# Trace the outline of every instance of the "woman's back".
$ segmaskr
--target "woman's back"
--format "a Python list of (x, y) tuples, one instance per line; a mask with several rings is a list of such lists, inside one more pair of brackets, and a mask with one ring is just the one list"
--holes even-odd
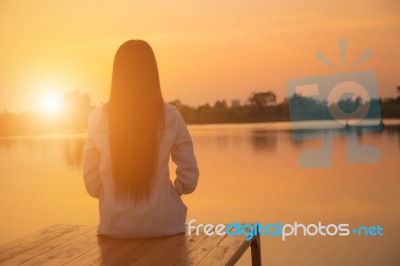
[[(110, 151), (108, 113), (108, 104), (96, 109), (89, 118), (88, 135), (84, 150), (84, 178), (87, 191), (90, 195), (99, 199), (100, 220), (98, 233), (118, 238), (140, 238), (153, 237), (177, 234), (185, 231), (185, 224), (187, 208), (180, 198), (180, 194), (190, 194), (196, 187), (199, 173), (193, 150), (192, 141), (184, 121), (177, 109), (169, 104), (164, 104), (164, 125), (158, 148), (155, 172), (148, 199), (132, 204), (118, 200), (116, 196), (115, 183), (115, 178), (112, 167), (112, 156)], [(169, 160), (170, 156), (177, 166), (175, 180), (171, 182), (169, 172)]]

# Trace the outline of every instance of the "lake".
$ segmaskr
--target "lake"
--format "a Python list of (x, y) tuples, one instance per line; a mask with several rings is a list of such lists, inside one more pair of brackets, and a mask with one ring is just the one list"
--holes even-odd
[[(284, 242), (280, 237), (262, 236), (262, 260), (267, 265), (398, 265), (400, 261), (400, 159), (400, 126), (386, 126), (382, 132), (374, 132), (356, 135), (357, 141), (380, 149), (380, 163), (348, 163), (346, 158), (347, 150), (347, 137), (342, 135), (334, 137), (332, 143), (332, 168), (304, 168), (299, 166), (299, 157), (303, 152), (320, 148), (321, 139), (294, 140), (290, 131), (290, 122), (272, 123), (225, 125), (189, 125), (200, 170), (200, 177), (197, 189), (192, 195), (182, 196), (188, 208), (188, 221), (195, 218), (197, 223), (261, 222), (265, 224), (272, 223), (332, 224), (348, 223), (350, 228), (375, 225), (383, 227), (384, 236), (357, 236), (351, 233), (349, 237), (329, 236), (306, 236), (288, 237)], [(0, 209), (2, 213), (0, 221), (0, 244), (19, 238), (51, 224), (96, 224), (99, 218), (97, 201), (86, 194), (81, 173), (82, 149), (86, 133), (71, 133), (30, 136), (0, 137)], [(247, 252), (238, 265), (250, 265), (250, 254)], [(175, 169), (170, 169), (171, 177)], [(398, 120), (390, 124), (398, 124)]]

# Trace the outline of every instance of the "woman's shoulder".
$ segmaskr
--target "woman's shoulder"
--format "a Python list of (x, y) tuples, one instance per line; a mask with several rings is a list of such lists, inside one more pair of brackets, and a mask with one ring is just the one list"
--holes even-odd
[(105, 121), (107, 104), (103, 104), (100, 106), (95, 108), (90, 114), (88, 120), (88, 130), (91, 131), (97, 131), (102, 129), (104, 128), (100, 125), (104, 124), (103, 121)]
[(176, 106), (173, 105), (169, 103), (164, 103), (164, 108), (166, 112), (175, 112), (176, 110)]
[(92, 122), (96, 122), (95, 121), (100, 119), (103, 115), (103, 114), (105, 111), (105, 104), (102, 105), (97, 107), (95, 107), (89, 115), (89, 124), (92, 120)]
[(176, 107), (176, 106), (173, 105), (168, 103), (164, 103), (164, 108), (165, 116), (166, 118), (175, 117), (178, 111)]
[(167, 128), (169, 127), (174, 128), (176, 127), (179, 120), (180, 113), (177, 107), (173, 105), (168, 103), (164, 103), (164, 110), (165, 124)]

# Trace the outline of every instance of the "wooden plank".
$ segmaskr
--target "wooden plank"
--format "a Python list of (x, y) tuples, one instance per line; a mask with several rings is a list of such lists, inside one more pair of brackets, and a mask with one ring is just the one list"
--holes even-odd
[[(167, 245), (165, 244), (161, 244), (140, 258), (140, 259), (134, 262), (139, 265), (174, 265), (180, 261), (184, 257), (197, 245), (206, 237), (204, 234), (197, 236), (193, 234), (189, 236), (183, 234), (175, 237), (176, 241), (171, 242)], [(160, 241), (165, 241), (164, 239)]]
[(116, 265), (130, 265), (134, 264), (139, 265), (141, 264), (136, 262), (147, 254), (151, 252), (155, 255), (154, 250), (160, 251), (166, 249), (171, 245), (173, 245), (179, 241), (184, 241), (186, 237), (185, 234), (180, 234), (178, 235), (170, 236), (166, 237), (154, 238), (147, 239), (140, 245), (129, 251), (124, 255), (119, 258), (116, 262)]
[(252, 240), (249, 241), (248, 242), (244, 236), (227, 236), (217, 245), (200, 261), (199, 265), (234, 265), (243, 254), (250, 245)]
[(225, 238), (226, 238), (226, 235), (222, 236), (214, 235), (212, 236), (205, 236), (194, 248), (190, 250), (190, 252), (185, 255), (176, 265), (184, 266), (185, 265), (196, 265), (210, 252)]
[(14, 248), (9, 249), (1, 253), (0, 258), (0, 263), (6, 263), (12, 265), (18, 264), (23, 262), (33, 257), (57, 246), (63, 243), (63, 241), (75, 237), (79, 234), (83, 233), (89, 229), (89, 226), (71, 225), (58, 225), (53, 227), (49, 227), (41, 230), (37, 233), (31, 235), (25, 238), (13, 242)]
[(84, 230), (80, 230), (73, 238), (69, 239), (62, 239), (65, 241), (60, 241), (58, 245), (28, 260), (20, 265), (28, 265), (32, 266), (37, 265), (61, 265), (86, 252), (94, 248), (97, 244), (96, 236), (97, 232), (97, 226), (88, 226)]
[(85, 253), (78, 257), (73, 259), (65, 264), (66, 265), (74, 266), (75, 265), (88, 265), (86, 266), (95, 265), (100, 265), (105, 264), (110, 265), (110, 263), (104, 263), (102, 256), (103, 253), (113, 252), (111, 250), (125, 243), (125, 240), (111, 238), (101, 235), (97, 235), (98, 246), (97, 246), (93, 249)]
[(261, 241), (260, 236), (258, 233), (257, 237), (253, 238), (251, 245), (251, 249), (252, 265), (255, 266), (260, 266), (262, 265), (261, 250)]
[(82, 265), (86, 266), (95, 265), (115, 265), (118, 260), (122, 257), (127, 255), (138, 246), (142, 245), (145, 240), (130, 240), (116, 239), (101, 235), (97, 235), (96, 239), (98, 244), (95, 248), (72, 259), (65, 264), (68, 265)]
[[(97, 251), (92, 250), (87, 253), (68, 262), (68, 265), (128, 265), (132, 263), (136, 263), (136, 261), (146, 254), (150, 252), (155, 248), (164, 248), (168, 247), (171, 242), (174, 241), (174, 236), (171, 237), (159, 238), (144, 239), (130, 240), (123, 240), (123, 244), (116, 244), (112, 247), (107, 248), (108, 244), (104, 244), (103, 247), (107, 247), (104, 250), (101, 246)], [(93, 259), (90, 258), (90, 253), (96, 254), (96, 257)], [(105, 242), (107, 243), (110, 241), (110, 239)]]
[[(208, 265), (212, 263), (219, 265), (234, 265), (244, 253), (249, 246), (254, 242), (252, 241), (260, 236), (253, 236), (250, 240), (246, 240), (247, 237), (244, 235), (235, 235), (233, 236), (226, 236), (221, 242), (216, 245), (214, 249), (205, 256), (199, 264), (200, 265)], [(251, 228), (246, 228), (246, 232), (250, 232)], [(235, 229), (232, 226), (230, 230), (231, 232)]]
[(174, 264), (182, 258), (196, 245), (205, 237), (205, 235), (199, 236), (192, 235), (188, 236), (183, 234), (173, 237), (167, 237), (150, 239), (136, 240), (124, 240), (109, 238), (105, 236), (98, 236), (98, 247), (67, 263), (66, 265), (100, 265), (105, 264), (109, 265), (114, 264), (127, 264), (131, 263), (140, 264), (148, 264), (150, 263), (154, 265), (161, 264), (166, 264), (170, 265)]
[(38, 231), (23, 237), (4, 244), (0, 247), (0, 254), (2, 254), (7, 251), (18, 247), (31, 241), (47, 235), (53, 234), (54, 232), (63, 228), (69, 227), (69, 225), (61, 224), (54, 224), (56, 225), (51, 225), (41, 229)]
[(191, 265), (195, 264), (206, 265), (233, 265), (242, 255), (248, 247), (252, 244), (252, 260), (256, 265), (261, 264), (259, 245), (259, 235), (253, 239), (257, 242), (247, 241), (245, 236), (207, 236), (203, 233), (198, 236), (193, 234), (189, 236), (183, 233), (178, 235), (166, 237), (132, 240), (116, 239), (101, 235), (97, 235), (97, 225), (82, 226), (70, 225), (52, 225), (24, 238), (9, 243), (0, 248), (0, 264), (9, 265), (74, 265), (151, 265)]

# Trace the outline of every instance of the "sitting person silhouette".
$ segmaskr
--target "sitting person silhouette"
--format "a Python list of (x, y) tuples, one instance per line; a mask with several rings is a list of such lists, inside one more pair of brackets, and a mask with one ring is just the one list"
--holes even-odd
[[(197, 184), (199, 173), (191, 138), (185, 123), (175, 106), (165, 103), (162, 97), (157, 66), (154, 54), (149, 44), (141, 40), (131, 40), (124, 43), (118, 50), (114, 59), (110, 97), (108, 102), (94, 110), (89, 118), (87, 139), (84, 147), (83, 174), (86, 190), (91, 196), (99, 199), (99, 209), (100, 219), (97, 234), (126, 239), (154, 237), (172, 235), (185, 232), (185, 226), (187, 207), (181, 199), (181, 195), (193, 192)], [(169, 161), (170, 155), (176, 166), (176, 177), (172, 183), (169, 173)]]

